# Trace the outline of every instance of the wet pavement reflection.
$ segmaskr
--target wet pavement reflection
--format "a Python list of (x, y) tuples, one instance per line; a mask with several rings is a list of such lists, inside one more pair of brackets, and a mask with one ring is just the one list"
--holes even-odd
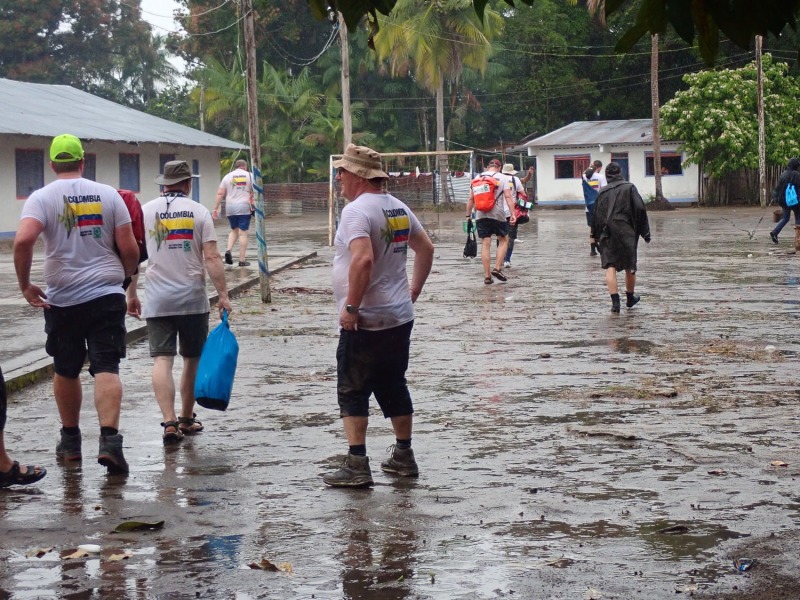
[[(59, 426), (47, 382), (12, 394), (6, 440), (14, 455), (46, 465), (49, 475), (35, 486), (0, 490), (0, 598), (173, 598), (386, 599), (583, 598), (590, 588), (609, 598), (674, 598), (676, 591), (725, 592), (747, 580), (731, 566), (731, 553), (743, 539), (796, 530), (800, 524), (797, 391), (793, 361), (800, 349), (795, 331), (798, 284), (796, 258), (768, 242), (767, 230), (748, 236), (761, 211), (684, 209), (668, 214), (652, 213), (653, 243), (640, 251), (639, 306), (613, 316), (598, 259), (588, 256), (585, 221), (580, 211), (542, 211), (521, 228), (508, 283), (484, 286), (479, 263), (462, 258), (463, 234), (458, 219), (423, 211), (423, 220), (437, 238), (437, 255), (430, 281), (418, 303), (408, 378), (417, 410), (413, 440), (421, 472), (418, 480), (397, 480), (378, 467), (393, 439), (389, 425), (375, 411), (367, 440), (376, 486), (369, 490), (337, 490), (324, 487), (319, 476), (341, 461), (346, 448), (335, 400), (336, 319), (329, 283), (332, 252), (325, 244), (327, 223), (321, 214), (274, 225), (294, 249), (319, 252), (319, 257), (272, 278), (273, 304), (262, 305), (257, 287), (234, 301), (233, 329), (241, 348), (231, 407), (225, 413), (198, 409), (207, 430), (173, 448), (163, 448), (159, 413), (150, 388), (150, 359), (145, 342), (132, 345), (121, 369), (125, 393), (122, 426), (131, 476), (107, 478), (92, 454), (98, 434), (90, 387), (83, 406), (84, 462), (78, 466), (56, 465), (53, 450)], [(114, 533), (124, 521), (165, 522), (160, 530)], [(99, 554), (67, 559), (82, 544), (99, 544)], [(266, 560), (280, 568), (274, 571), (250, 568)]]

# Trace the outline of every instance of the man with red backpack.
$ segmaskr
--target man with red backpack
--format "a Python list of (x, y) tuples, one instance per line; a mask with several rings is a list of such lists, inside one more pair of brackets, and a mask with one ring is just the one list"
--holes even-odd
[[(514, 208), (509, 179), (501, 173), (502, 163), (497, 159), (492, 159), (487, 166), (487, 170), (471, 181), (469, 198), (467, 204), (468, 229), (471, 225), (470, 220), (474, 208), (476, 215), (477, 236), (481, 241), (481, 255), (484, 272), (484, 284), (493, 284), (492, 276), (502, 282), (508, 281), (502, 269), (508, 245), (509, 226), (516, 223)], [(490, 271), (491, 253), (491, 238), (494, 234), (498, 241), (498, 246), (494, 269)], [(508, 208), (510, 218), (507, 222), (504, 205)]]

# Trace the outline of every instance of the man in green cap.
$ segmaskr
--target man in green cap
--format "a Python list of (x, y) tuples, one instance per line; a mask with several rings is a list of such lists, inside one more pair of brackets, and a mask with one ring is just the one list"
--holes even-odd
[[(81, 436), (79, 421), (82, 399), (82, 389), (79, 376), (88, 355), (89, 372), (95, 379), (94, 397), (100, 428), (98, 462), (107, 467), (109, 474), (126, 474), (129, 467), (123, 454), (119, 424), (122, 390), (119, 374), (119, 361), (125, 354), (125, 325), (126, 303), (123, 280), (134, 273), (138, 265), (139, 251), (132, 231), (130, 215), (123, 200), (114, 188), (83, 178), (84, 154), (81, 141), (73, 135), (65, 134), (54, 137), (50, 149), (50, 165), (56, 176), (56, 180), (31, 194), (24, 203), (14, 244), (14, 261), (19, 285), (24, 297), (31, 306), (43, 309), (47, 337), (46, 350), (54, 359), (54, 394), (62, 426), (60, 440), (56, 447), (57, 458), (66, 461), (82, 460)], [(33, 283), (30, 276), (34, 245), (41, 234), (45, 242), (45, 291)]]

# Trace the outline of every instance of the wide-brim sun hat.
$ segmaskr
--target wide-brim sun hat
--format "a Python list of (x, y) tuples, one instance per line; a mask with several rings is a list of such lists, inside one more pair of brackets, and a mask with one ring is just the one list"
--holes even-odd
[(517, 172), (514, 168), (513, 164), (509, 163), (507, 163), (503, 165), (502, 169), (502, 173), (507, 174), (515, 175)]
[(173, 185), (192, 178), (199, 177), (199, 175), (192, 174), (190, 167), (186, 161), (170, 161), (165, 163), (163, 173), (154, 178), (154, 182), (160, 185)]
[(346, 149), (344, 154), (341, 159), (336, 160), (331, 164), (335, 168), (342, 168), (356, 175), (365, 179), (382, 178), (389, 178), (388, 174), (383, 170), (379, 153), (365, 146), (357, 146), (353, 144), (349, 144)]

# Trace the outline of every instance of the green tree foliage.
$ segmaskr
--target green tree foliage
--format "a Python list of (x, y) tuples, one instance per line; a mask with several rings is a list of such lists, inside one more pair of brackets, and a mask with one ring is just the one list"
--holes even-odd
[[(679, 93), (661, 108), (662, 138), (683, 141), (687, 162), (702, 164), (705, 171), (717, 179), (740, 168), (758, 168), (757, 80), (756, 65), (752, 63), (742, 68), (730, 70), (707, 71), (686, 75), (684, 79), (690, 88)], [(797, 117), (800, 106), (800, 84), (796, 77), (788, 75), (787, 64), (774, 62), (768, 53), (763, 58), (766, 149), (767, 164), (784, 165), (790, 156), (800, 156), (800, 126)]]
[(117, 0), (27, 0), (0, 2), (0, 76), (23, 81), (68, 85), (141, 109), (154, 96), (157, 84), (173, 76), (161, 40), (152, 37), (150, 26), (142, 20), (138, 0), (121, 1)]
[[(696, 42), (705, 61), (709, 64), (713, 64), (719, 52), (720, 37), (725, 36), (741, 48), (748, 48), (755, 35), (767, 36), (771, 34), (778, 37), (787, 25), (795, 30), (797, 16), (800, 9), (800, 0), (762, 0), (758, 2), (729, 0), (711, 0), (703, 2), (684, 0), (602, 0), (604, 14), (609, 17), (627, 8), (634, 8), (636, 16), (634, 23), (617, 32), (617, 50), (624, 53), (630, 50), (647, 34), (665, 34), (670, 27), (690, 46)], [(378, 14), (389, 15), (401, 0), (307, 0), (316, 18), (325, 19), (331, 7), (342, 12), (349, 27), (354, 28), (364, 16), (368, 17), (373, 33), (378, 31)], [(472, 0), (475, 12), (482, 18), (491, 0)], [(503, 0), (509, 6), (522, 5), (533, 6), (537, 0)], [(578, 0), (570, 0), (574, 5)]]

